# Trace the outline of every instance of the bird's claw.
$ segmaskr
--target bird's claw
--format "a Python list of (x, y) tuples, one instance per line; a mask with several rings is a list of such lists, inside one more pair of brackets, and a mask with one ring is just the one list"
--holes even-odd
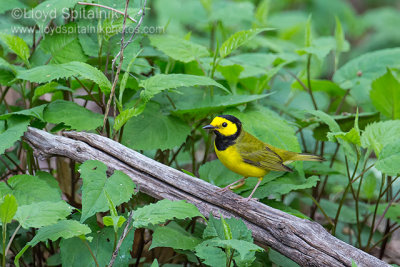
[(259, 200), (256, 198), (248, 197), (246, 198), (240, 198), (239, 197), (238, 202), (244, 203), (248, 203), (249, 201), (253, 201), (257, 202)]

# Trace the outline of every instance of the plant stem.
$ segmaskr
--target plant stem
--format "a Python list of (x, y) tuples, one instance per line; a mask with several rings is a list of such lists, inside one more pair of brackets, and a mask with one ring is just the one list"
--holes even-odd
[(3, 223), (2, 228), (2, 249), (3, 253), (2, 264), (3, 267), (6, 267), (6, 252), (5, 254), (6, 250), (6, 234), (7, 224)]
[(310, 53), (307, 58), (307, 75), (308, 91), (310, 95), (313, 105), (316, 111), (317, 109), (318, 111), (318, 107), (313, 94), (311, 84), (311, 59), (312, 55)]
[(128, 15), (125, 15), (125, 13), (118, 10), (110, 7), (108, 6), (92, 3), (84, 2), (83, 2), (78, 2), (78, 4), (82, 5), (86, 5), (99, 7), (107, 9), (117, 13), (125, 16), (131, 20), (132, 21), (136, 23), (137, 21), (133, 18)]
[(99, 267), (99, 265), (95, 256), (92, 250), (86, 240), (82, 239), (81, 239), (82, 241), (88, 249), (95, 263), (96, 267)]
[(14, 232), (13, 232), (12, 236), (11, 236), (6, 248), (4, 254), (2, 255), (7, 255), (8, 252), (12, 243), (12, 242), (14, 239), (17, 233), (22, 226), (20, 223)]

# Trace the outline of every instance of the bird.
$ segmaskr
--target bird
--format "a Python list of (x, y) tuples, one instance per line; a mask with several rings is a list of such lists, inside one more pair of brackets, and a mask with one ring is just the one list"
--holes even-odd
[(275, 171), (294, 172), (291, 168), (285, 165), (295, 161), (324, 161), (322, 157), (316, 155), (294, 152), (281, 149), (265, 143), (244, 130), (241, 121), (233, 115), (219, 115), (214, 118), (210, 124), (203, 127), (206, 130), (212, 130), (216, 136), (214, 143), (214, 148), (217, 156), (224, 166), (236, 173), (241, 174), (242, 178), (230, 184), (221, 190), (222, 192), (238, 188), (245, 184), (245, 180), (249, 177), (257, 177), (258, 181), (251, 193), (247, 198), (240, 200), (246, 202), (250, 200), (263, 179), (263, 177), (271, 171)]

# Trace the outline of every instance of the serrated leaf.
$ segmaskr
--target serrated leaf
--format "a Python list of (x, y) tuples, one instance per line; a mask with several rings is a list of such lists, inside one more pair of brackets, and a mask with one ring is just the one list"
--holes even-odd
[(387, 174), (388, 175), (394, 175), (394, 176), (400, 173), (400, 143), (398, 142), (396, 143), (391, 143), (384, 146), (379, 155), (378, 161), (376, 163), (375, 167), (380, 171)]
[(203, 263), (209, 266), (213, 267), (217, 267), (226, 266), (226, 262), (227, 258), (226, 255), (220, 248), (212, 246), (209, 246), (205, 243), (200, 243), (196, 248), (196, 256), (203, 260)]
[(30, 109), (25, 109), (11, 113), (7, 113), (2, 115), (0, 115), (0, 120), (4, 120), (9, 118), (14, 115), (19, 115), (30, 116), (38, 119), (44, 121), (43, 115), (43, 111), (44, 109), (47, 105), (45, 104), (43, 105), (37, 106)]
[(44, 111), (44, 117), (45, 121), (56, 124), (63, 123), (68, 126), (72, 129), (79, 131), (88, 130), (93, 130), (103, 125), (103, 117), (101, 114), (95, 113), (73, 102), (69, 101), (60, 100), (56, 100), (47, 106)]
[(229, 92), (225, 87), (216, 82), (212, 79), (208, 77), (185, 74), (158, 74), (140, 82), (139, 86), (145, 88), (140, 94), (141, 99), (145, 102), (147, 102), (156, 95), (161, 92), (165, 90), (169, 90), (174, 89), (181, 87), (202, 86), (215, 86)]
[(262, 32), (271, 30), (273, 29), (267, 28), (261, 28), (259, 29), (253, 29), (241, 31), (237, 32), (228, 38), (221, 46), (219, 50), (220, 58), (224, 58), (230, 54), (235, 50), (253, 38), (258, 34)]
[(87, 58), (83, 51), (78, 38), (78, 31), (79, 29), (76, 23), (72, 23), (60, 26), (53, 30), (56, 32), (46, 36), (41, 43), (40, 47), (45, 51), (51, 54), (51, 63), (60, 64), (69, 62), (73, 61), (84, 62), (88, 59)]
[(30, 118), (25, 116), (19, 115), (12, 115), (7, 121), (7, 126), (6, 130), (1, 133), (0, 136), (0, 154), (4, 153), (6, 149), (14, 145), (14, 143), (20, 139), (20, 138), (28, 128), (30, 122)]
[(114, 130), (117, 131), (121, 129), (121, 127), (125, 125), (130, 119), (139, 115), (143, 112), (146, 106), (146, 104), (142, 104), (137, 107), (130, 108), (122, 111), (115, 119), (113, 127)]
[(105, 75), (101, 71), (94, 67), (85, 63), (76, 61), (57, 65), (45, 65), (37, 67), (31, 69), (18, 72), (17, 78), (33, 82), (40, 83), (46, 83), (54, 80), (61, 79), (65, 79), (70, 78), (75, 76), (90, 80), (98, 84), (103, 93), (110, 93), (112, 85)]
[(3, 225), (6, 224), (10, 223), (14, 217), (17, 211), (18, 205), (16, 198), (13, 195), (9, 194), (8, 194), (2, 199), (2, 203), (0, 205), (0, 220)]
[[(253, 242), (252, 233), (247, 227), (242, 220), (234, 218), (227, 218), (229, 219), (224, 219), (226, 224), (228, 224), (232, 234), (232, 239), (244, 240), (249, 242)], [(203, 239), (217, 238), (221, 239), (225, 239), (225, 236), (223, 226), (221, 219), (216, 218), (211, 214), (208, 221), (207, 226), (203, 233)]]
[(207, 48), (203, 46), (184, 39), (169, 35), (151, 35), (150, 38), (151, 45), (155, 46), (159, 50), (163, 52), (170, 57), (175, 60), (180, 61), (187, 63), (194, 60), (199, 58), (208, 56), (209, 54)]
[(86, 225), (82, 224), (77, 221), (69, 220), (62, 220), (55, 224), (43, 227), (39, 229), (37, 233), (34, 237), (27, 245), (34, 246), (40, 242), (48, 240), (56, 241), (59, 238), (68, 239), (77, 236), (85, 235), (91, 233), (90, 228)]
[(57, 91), (60, 90), (72, 92), (74, 91), (68, 87), (63, 86), (54, 81), (53, 81), (37, 87), (36, 87), (34, 92), (33, 101), (35, 101), (41, 96), (47, 93), (52, 93)]
[(139, 208), (134, 212), (133, 219), (133, 226), (137, 228), (141, 228), (149, 226), (151, 224), (156, 225), (164, 222), (167, 220), (191, 218), (195, 217), (200, 216), (204, 218), (202, 214), (198, 211), (197, 207), (190, 203), (188, 203), (182, 200), (180, 201), (173, 201), (165, 199), (153, 204), (151, 204), (141, 208)]
[(376, 109), (386, 116), (392, 119), (400, 119), (400, 83), (394, 76), (391, 70), (389, 68), (386, 74), (372, 82), (372, 88), (370, 92), (370, 97), (372, 102)]
[(18, 36), (10, 35), (2, 33), (0, 35), (0, 39), (6, 44), (8, 48), (14, 52), (17, 56), (18, 55), (28, 66), (29, 64), (28, 60), (30, 56), (30, 51), (28, 46), (24, 40)]
[(80, 171), (83, 182), (82, 191), (82, 216), (80, 221), (83, 222), (97, 212), (101, 212), (108, 211), (109, 209), (106, 193), (111, 197), (113, 203), (117, 206), (129, 200), (134, 192), (135, 185), (131, 179), (127, 175), (120, 171), (116, 170), (112, 176), (108, 178), (106, 177), (107, 166), (103, 163), (99, 161), (90, 160), (84, 162), (80, 167)]
[(400, 138), (400, 120), (389, 120), (391, 121), (377, 122), (373, 123), (367, 126), (361, 137), (361, 141), (362, 147), (374, 150), (375, 154), (379, 157), (380, 152), (384, 147), (388, 145), (395, 144)]
[(159, 105), (154, 103), (148, 103), (146, 109), (139, 116), (131, 118), (126, 124), (124, 130), (124, 134), (121, 143), (130, 148), (140, 150), (144, 150), (159, 149), (163, 150), (173, 148), (182, 144), (190, 133), (191, 129), (185, 122), (178, 118), (171, 115), (166, 115), (161, 113)]
[(57, 202), (36, 202), (31, 204), (20, 206), (18, 208), (15, 218), (21, 225), (23, 228), (28, 229), (32, 227), (37, 228), (54, 224), (58, 221), (66, 218), (72, 212), (73, 208), (64, 201), (59, 201)]
[(195, 237), (191, 235), (180, 226), (176, 223), (172, 222), (165, 226), (161, 227), (157, 227), (154, 231), (153, 236), (152, 243), (149, 249), (157, 247), (170, 247), (177, 250), (189, 250), (193, 251), (198, 244), (201, 243), (201, 239)]

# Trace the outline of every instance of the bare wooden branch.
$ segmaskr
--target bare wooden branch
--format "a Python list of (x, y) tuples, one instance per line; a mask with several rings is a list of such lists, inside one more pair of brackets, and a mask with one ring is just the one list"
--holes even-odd
[(241, 218), (252, 231), (255, 241), (273, 248), (303, 266), (352, 266), (352, 259), (359, 266), (390, 266), (384, 262), (332, 236), (318, 223), (299, 218), (254, 201), (246, 202), (238, 202), (239, 196), (231, 192), (219, 193), (217, 187), (197, 178), (187, 175), (144, 156), (112, 140), (98, 135), (79, 132), (65, 132), (63, 136), (58, 136), (33, 128), (29, 128), (24, 137), (35, 151), (35, 155), (44, 158), (54, 156), (64, 156), (79, 162), (91, 159), (104, 162), (108, 166), (110, 173), (114, 170), (120, 170), (129, 175), (134, 182), (139, 185), (141, 191), (158, 199), (185, 200), (196, 205), (202, 214), (207, 217), (212, 214), (216, 217), (220, 216)]

